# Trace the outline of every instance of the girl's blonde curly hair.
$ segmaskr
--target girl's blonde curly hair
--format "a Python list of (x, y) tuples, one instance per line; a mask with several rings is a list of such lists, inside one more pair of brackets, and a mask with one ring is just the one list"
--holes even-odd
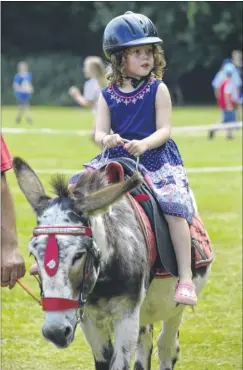
[[(125, 65), (127, 57), (131, 48), (127, 48), (123, 50), (115, 53), (111, 55), (111, 62), (107, 69), (106, 73), (106, 77), (109, 85), (116, 83), (118, 87), (122, 87), (125, 79), (124, 76)], [(157, 79), (162, 79), (164, 71), (166, 64), (162, 47), (159, 45), (153, 45), (154, 66), (152, 71), (151, 76)]]

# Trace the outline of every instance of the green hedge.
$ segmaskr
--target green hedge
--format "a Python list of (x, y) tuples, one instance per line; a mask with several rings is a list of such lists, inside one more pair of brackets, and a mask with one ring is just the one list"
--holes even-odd
[(13, 94), (12, 85), (13, 78), (16, 72), (16, 66), (19, 60), (25, 60), (29, 66), (29, 70), (32, 74), (33, 79), (34, 93), (32, 99), (32, 105), (74, 105), (72, 98), (68, 94), (68, 90), (70, 86), (75, 84), (82, 89), (84, 81), (82, 70), (82, 59), (76, 56), (65, 54), (49, 54), (47, 55), (34, 55), (26, 57), (12, 58), (3, 55), (1, 60), (2, 90), (2, 105), (11, 105), (16, 103), (15, 98)]

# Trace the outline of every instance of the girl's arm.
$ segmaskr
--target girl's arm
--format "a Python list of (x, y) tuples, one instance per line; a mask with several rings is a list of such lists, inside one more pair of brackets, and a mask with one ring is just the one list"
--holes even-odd
[(80, 91), (77, 87), (73, 86), (69, 89), (69, 93), (70, 95), (76, 102), (82, 106), (90, 107), (92, 106), (92, 102), (88, 101), (80, 92)]
[(19, 84), (15, 83), (13, 83), (13, 86), (12, 84), (14, 92), (25, 92), (25, 91)]
[(106, 146), (110, 148), (120, 144), (123, 144), (123, 141), (121, 137), (117, 134), (110, 134), (111, 130), (111, 126), (110, 113), (108, 106), (102, 94), (102, 92), (99, 97), (97, 109), (96, 129), (95, 134), (95, 141), (102, 146)]
[(167, 86), (162, 82), (158, 87), (156, 95), (155, 107), (156, 113), (156, 126), (157, 130), (153, 134), (146, 138), (142, 140), (146, 145), (147, 149), (152, 149), (160, 146), (166, 142), (170, 138), (171, 132), (172, 107), (170, 95)]
[(102, 139), (107, 135), (110, 133), (111, 124), (110, 121), (110, 112), (107, 104), (101, 92), (100, 94), (97, 105), (96, 125), (95, 138), (96, 143), (101, 144), (102, 144)]
[(234, 110), (233, 104), (232, 103), (231, 94), (225, 93), (225, 99), (226, 109), (227, 111), (231, 111)]

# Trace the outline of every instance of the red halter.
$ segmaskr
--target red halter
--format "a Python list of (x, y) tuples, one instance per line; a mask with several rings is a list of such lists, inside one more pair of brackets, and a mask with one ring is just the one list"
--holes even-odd
[[(33, 229), (33, 236), (45, 235), (49, 235), (46, 247), (44, 261), (44, 267), (47, 274), (51, 277), (55, 275), (58, 269), (59, 264), (59, 260), (58, 245), (55, 236), (58, 235), (80, 235), (92, 237), (92, 230), (90, 227), (80, 226), (40, 226)], [(59, 311), (71, 309), (77, 309), (85, 303), (85, 299), (83, 299), (81, 292), (81, 300), (77, 301), (64, 298), (52, 297), (42, 297), (42, 307), (44, 311)]]

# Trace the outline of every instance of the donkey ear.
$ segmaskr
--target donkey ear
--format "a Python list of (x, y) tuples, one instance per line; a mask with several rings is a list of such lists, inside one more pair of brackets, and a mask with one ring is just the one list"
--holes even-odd
[(123, 181), (113, 185), (108, 186), (105, 188), (84, 197), (82, 206), (84, 211), (89, 215), (93, 215), (107, 212), (108, 208), (114, 203), (121, 199), (125, 194), (135, 188), (140, 186), (143, 181), (142, 177), (139, 172), (135, 172), (133, 176), (129, 179), (127, 181)]
[(45, 193), (43, 186), (35, 172), (32, 169), (24, 160), (18, 157), (13, 157), (13, 168), (20, 188), (33, 208), (36, 212), (45, 206), (50, 198)]

